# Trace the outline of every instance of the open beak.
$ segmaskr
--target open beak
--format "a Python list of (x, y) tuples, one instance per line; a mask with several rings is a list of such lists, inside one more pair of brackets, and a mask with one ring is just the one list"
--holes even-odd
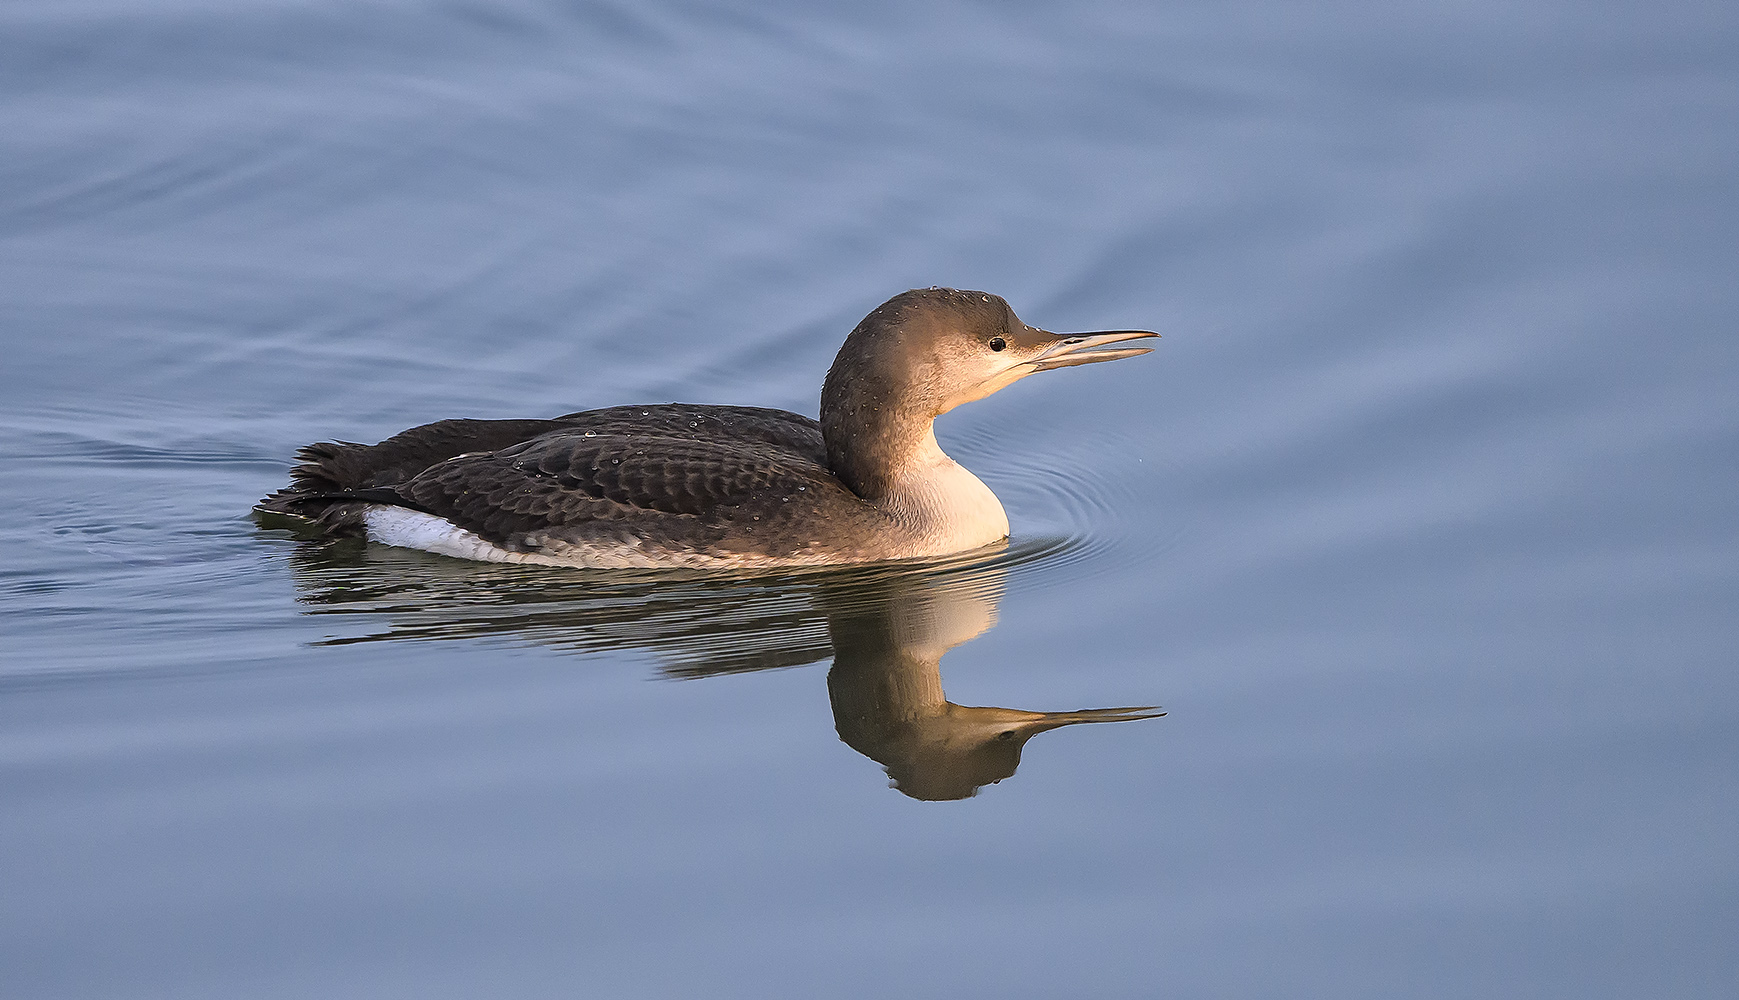
[(1020, 711), (1015, 708), (970, 708), (961, 704), (949, 704), (951, 715), (961, 722), (968, 720), (1003, 731), (1014, 730), (1023, 740), (1054, 729), (1063, 729), (1064, 725), (1079, 725), (1083, 722), (1136, 722), (1137, 718), (1161, 718), (1166, 712), (1155, 704), (1138, 704), (1129, 708), (1086, 708), (1076, 711)]
[(1068, 334), (1056, 334), (1029, 326), (1010, 334), (1009, 338), (1020, 350), (1016, 358), (1036, 348), (1038, 352), (1025, 361), (1010, 360), (1007, 367), (997, 369), (986, 379), (949, 398), (937, 412), (943, 414), (961, 404), (983, 398), (1035, 372), (1149, 354), (1150, 349), (1145, 347), (1100, 349), (1109, 345), (1137, 339), (1156, 338), (1158, 334), (1147, 331), (1109, 331)]
[(1056, 334), (1035, 330), (1055, 340), (1036, 357), (1023, 364), (1033, 372), (1131, 357), (1149, 353), (1152, 349), (1144, 347), (1101, 349), (1108, 345), (1137, 339), (1158, 338), (1158, 334), (1150, 331), (1128, 330), (1065, 334)]

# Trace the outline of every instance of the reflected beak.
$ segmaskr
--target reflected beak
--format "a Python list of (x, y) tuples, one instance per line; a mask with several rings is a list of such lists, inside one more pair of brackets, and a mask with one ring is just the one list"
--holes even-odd
[(1023, 364), (1032, 371), (1040, 371), (1132, 357), (1148, 353), (1152, 350), (1146, 347), (1102, 349), (1108, 345), (1137, 339), (1158, 338), (1159, 334), (1149, 331), (1129, 330), (1066, 334), (1045, 334), (1056, 340), (1035, 358)]

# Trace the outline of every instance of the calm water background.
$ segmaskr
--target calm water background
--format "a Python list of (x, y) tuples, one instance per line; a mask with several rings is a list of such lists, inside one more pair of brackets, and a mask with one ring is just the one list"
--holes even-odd
[[(8, 998), (312, 996), (1733, 996), (1739, 946), (1739, 7), (1708, 3), (878, 5), (239, 2), (87, 0), (0, 9), (0, 994)], [(827, 686), (828, 620), (810, 583), (666, 584), (500, 571), (402, 552), (316, 547), (249, 522), (250, 502), (281, 483), (293, 448), (315, 439), (371, 440), (440, 416), (531, 416), (630, 401), (744, 402), (814, 412), (820, 378), (847, 329), (887, 295), (930, 283), (994, 290), (1049, 329), (1148, 326), (1166, 335), (1150, 358), (1041, 376), (942, 421), (942, 443), (1004, 496), (1023, 557), (1004, 561), (998, 624), (941, 664), (954, 701), (1037, 709), (1163, 703), (1169, 718), (1039, 735), (1017, 775), (964, 802), (916, 802), (835, 735)]]

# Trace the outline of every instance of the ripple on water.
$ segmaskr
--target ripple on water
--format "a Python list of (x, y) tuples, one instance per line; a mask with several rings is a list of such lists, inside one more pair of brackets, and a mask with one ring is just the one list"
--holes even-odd
[[(1073, 582), (1092, 576), (1115, 575), (1158, 558), (1178, 538), (1179, 530), (1158, 521), (1155, 509), (1140, 496), (1139, 485), (1147, 469), (1136, 446), (1116, 435), (1097, 434), (1080, 440), (1043, 440), (1040, 435), (1023, 436), (1021, 427), (969, 427), (948, 443), (961, 461), (991, 485), (1008, 510), (1015, 539), (1052, 539), (1057, 547), (1044, 566), (1043, 586)], [(1007, 445), (1010, 435), (1023, 440), (1041, 437), (1035, 445), (1013, 450)]]

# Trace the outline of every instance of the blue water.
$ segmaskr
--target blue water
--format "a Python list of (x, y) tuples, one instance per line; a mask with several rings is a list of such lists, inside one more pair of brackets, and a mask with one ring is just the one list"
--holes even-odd
[[(878, 5), (89, 1), (0, 8), (0, 997), (866, 996), (1732, 997), (1739, 957), (1739, 7), (1686, 3)], [(940, 421), (942, 445), (1001, 495), (1015, 527), (1011, 550), (988, 565), (876, 576), (676, 579), (483, 566), (257, 528), (247, 515), (310, 440), (372, 440), (441, 416), (540, 416), (623, 402), (735, 402), (814, 412), (821, 376), (851, 325), (895, 291), (934, 283), (995, 291), (1047, 329), (1150, 328), (1164, 334), (1153, 356), (1039, 376)], [(954, 704), (1039, 710), (1162, 705), (1168, 716), (1036, 735), (1009, 777), (929, 758), (928, 785), (898, 763), (916, 736), (862, 728), (854, 682), (937, 677)]]

